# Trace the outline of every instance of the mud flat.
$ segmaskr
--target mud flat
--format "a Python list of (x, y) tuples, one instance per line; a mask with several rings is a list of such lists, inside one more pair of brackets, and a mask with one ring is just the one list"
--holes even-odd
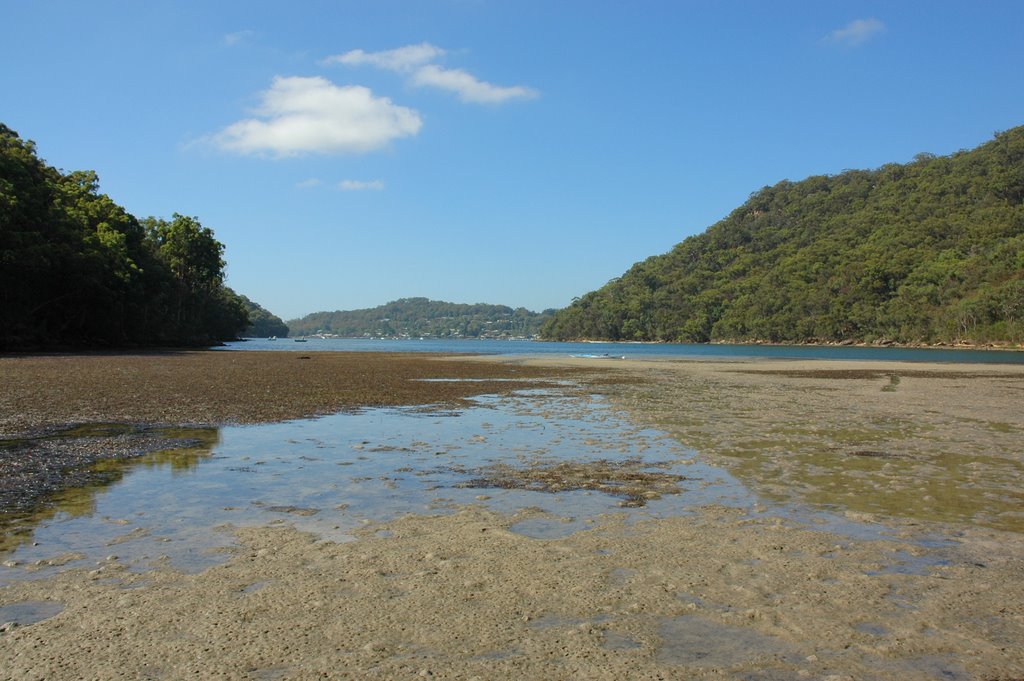
[(964, 523), (1024, 533), (1024, 366), (834, 361), (759, 361), (724, 362), (632, 361), (616, 363), (614, 371), (631, 379), (609, 389), (609, 396), (637, 420), (669, 432), (713, 463), (723, 466), (767, 499), (810, 503), (867, 519), (874, 515), (918, 521)]
[[(336, 543), (281, 525), (221, 528), (238, 539), (226, 562), (193, 575), (165, 567), (139, 572), (113, 554), (95, 564), (9, 585), (0, 592), (0, 678), (179, 678), (198, 676), (234, 679), (380, 678), (697, 679), (1020, 679), (1024, 671), (1024, 540), (1014, 502), (1024, 453), (1023, 368), (807, 362), (617, 362), (591, 374), (585, 361), (480, 360), (480, 377), (520, 371), (538, 379), (572, 376), (645, 424), (657, 425), (742, 479), (762, 501), (742, 509), (709, 504), (683, 516), (642, 518), (609, 511), (585, 529), (557, 539), (533, 539), (514, 530), (540, 513), (527, 509), (504, 515), (473, 504), (446, 515), (413, 515), (365, 526), (353, 542)], [(490, 468), (479, 475), (496, 487), (539, 486), (558, 494), (550, 479), (588, 479), (592, 472), (569, 467), (522, 472)], [(598, 479), (615, 483), (615, 476), (601, 469)]]
[(347, 409), (457, 401), (475, 395), (500, 393), (579, 373), (579, 368), (552, 369), (500, 364), (484, 364), (457, 357), (444, 358), (427, 354), (312, 352), (307, 355), (294, 352), (172, 351), (166, 352), (0, 356), (0, 437), (10, 437), (73, 424), (96, 423), (125, 423), (176, 426), (205, 426), (229, 423), (261, 423), (327, 414)]
[(309, 353), (282, 352), (170, 351), (164, 352), (0, 356), (0, 515), (26, 511), (63, 489), (89, 484), (108, 477), (108, 471), (96, 473), (95, 463), (116, 459), (130, 459), (157, 450), (201, 445), (212, 438), (207, 427), (233, 423), (262, 423), (327, 414), (349, 409), (433, 403), (456, 404), (476, 394), (499, 394), (526, 387), (539, 387), (580, 372), (569, 369), (555, 371), (499, 364), (486, 365), (453, 357), (382, 353)]

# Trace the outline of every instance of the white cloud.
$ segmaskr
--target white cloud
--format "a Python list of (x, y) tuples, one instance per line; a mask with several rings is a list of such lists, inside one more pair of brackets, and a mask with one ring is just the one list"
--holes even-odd
[(383, 69), (409, 74), (409, 81), (416, 86), (433, 87), (455, 93), (462, 101), (477, 103), (499, 103), (514, 99), (529, 99), (539, 96), (537, 90), (524, 86), (499, 86), (480, 80), (468, 72), (458, 69), (446, 69), (432, 62), (445, 55), (447, 51), (425, 42), (417, 45), (410, 45), (387, 51), (368, 52), (358, 49), (324, 59), (323, 64), (343, 64), (349, 66), (371, 65)]
[(255, 32), (251, 30), (243, 30), (227, 34), (223, 38), (223, 43), (228, 46), (234, 46), (246, 41), (255, 35)]
[(456, 93), (463, 101), (478, 103), (499, 103), (512, 99), (530, 99), (538, 96), (537, 91), (524, 86), (501, 87), (479, 80), (467, 72), (456, 69), (446, 69), (430, 64), (416, 70), (412, 80), (415, 85), (434, 87)]
[(275, 77), (270, 89), (262, 93), (262, 103), (255, 111), (255, 117), (233, 123), (212, 137), (214, 143), (224, 150), (245, 154), (267, 153), (279, 157), (292, 156), (307, 153), (364, 153), (384, 147), (392, 140), (418, 134), (423, 122), (415, 110), (393, 104), (389, 98), (374, 96), (370, 89), (360, 86), (338, 86), (321, 77)]
[(379, 68), (396, 71), (407, 71), (432, 61), (445, 54), (444, 50), (425, 42), (417, 45), (410, 45), (391, 50), (369, 53), (359, 49), (353, 50), (341, 55), (336, 55), (325, 59), (322, 63), (327, 64), (338, 63), (351, 66), (364, 65), (371, 65)]
[(384, 183), (380, 180), (365, 181), (351, 180), (343, 180), (337, 184), (340, 190), (347, 191), (355, 191), (374, 190), (378, 191), (384, 189)]
[(323, 183), (319, 178), (310, 178), (305, 180), (304, 180), (297, 183), (296, 186), (300, 188), (311, 188), (319, 186)]
[(842, 28), (833, 31), (825, 38), (826, 42), (853, 47), (862, 44), (886, 28), (884, 23), (873, 18), (854, 20)]

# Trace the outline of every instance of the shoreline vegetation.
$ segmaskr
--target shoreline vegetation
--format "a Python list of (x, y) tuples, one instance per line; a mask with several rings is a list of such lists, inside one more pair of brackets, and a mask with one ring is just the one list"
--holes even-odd
[[(596, 368), (585, 360), (564, 358), (213, 351), (0, 357), (0, 433), (49, 432), (65, 423), (205, 424), (265, 422), (379, 405), (457, 403), (474, 395), (573, 382), (638, 420), (667, 432), (733, 474), (758, 496), (754, 506), (704, 506), (685, 517), (652, 518), (631, 523), (614, 513), (598, 517), (591, 529), (557, 539), (536, 540), (512, 531), (517, 522), (539, 517), (531, 508), (504, 515), (476, 505), (367, 525), (352, 543), (328, 543), (284, 525), (227, 529), (238, 541), (224, 563), (192, 575), (159, 566), (142, 573), (112, 555), (96, 566), (11, 582), (0, 589), (0, 605), (42, 602), (63, 607), (60, 613), (27, 626), (0, 622), (0, 667), (5, 677), (63, 679), (121, 674), (132, 677), (307, 678), (425, 677), (432, 678), (801, 678), (1006, 679), (1024, 676), (1024, 517), (1021, 513), (1024, 366), (843, 361), (625, 361)], [(839, 520), (824, 526), (788, 513), (793, 506), (830, 509)]]
[[(591, 338), (548, 339), (539, 337), (531, 338), (516, 338), (512, 340), (527, 342), (531, 341), (561, 343), (603, 343), (627, 345), (669, 345), (676, 344), (699, 345), (775, 346), (784, 347), (804, 346), (811, 347), (861, 347), (865, 348), (878, 347), (915, 349), (980, 350), (1024, 351), (1024, 343), (1015, 343), (1007, 341), (979, 341), (967, 340), (924, 342), (902, 342), (884, 338), (869, 342), (847, 339), (830, 341), (812, 338), (792, 341), (775, 341), (763, 339), (719, 339), (707, 341), (631, 340), (614, 340)], [(343, 336), (313, 333), (309, 338), (318, 338), (348, 340), (366, 340), (367, 336)], [(371, 340), (415, 340), (409, 336), (373, 336)], [(477, 337), (467, 337), (463, 340), (481, 341), (498, 340), (509, 340), (505, 338)], [(244, 337), (235, 340), (242, 342), (257, 339), (261, 337)]]
[(834, 341), (811, 339), (791, 341), (777, 341), (758, 339), (741, 340), (729, 339), (721, 339), (706, 341), (679, 341), (657, 340), (648, 341), (634, 340), (614, 340), (586, 338), (578, 339), (562, 339), (546, 342), (611, 343), (627, 345), (662, 345), (675, 344), (761, 346), (793, 347), (797, 346), (820, 347), (881, 347), (915, 349), (980, 350), (1024, 351), (1024, 343), (998, 342), (978, 342), (967, 340), (944, 342), (900, 342), (888, 339), (880, 339), (869, 342), (849, 339)]
[(258, 322), (281, 321), (225, 285), (225, 246), (196, 218), (175, 213), (170, 220), (155, 217), (137, 218), (100, 191), (98, 175), (93, 171), (63, 172), (38, 158), (34, 142), (22, 139), (16, 132), (0, 122), (0, 286), (0, 350), (69, 346), (85, 349), (128, 346), (198, 346), (233, 338)]
[(726, 339), (768, 339), (772, 341), (831, 340), (958, 341), (1024, 342), (1024, 221), (1024, 125), (995, 135), (989, 143), (944, 157), (923, 154), (906, 164), (887, 164), (875, 170), (849, 170), (832, 176), (813, 176), (797, 182), (784, 180), (755, 192), (724, 219), (676, 245), (670, 252), (646, 258), (602, 287), (575, 299), (543, 325), (540, 335), (553, 339), (586, 337), (628, 340), (702, 341)]

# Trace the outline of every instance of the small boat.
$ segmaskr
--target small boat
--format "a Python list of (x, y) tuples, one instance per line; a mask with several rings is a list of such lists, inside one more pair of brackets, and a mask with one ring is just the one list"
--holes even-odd
[(303, 343), (307, 342), (307, 339), (305, 338), (295, 338), (294, 341)]
[(622, 356), (605, 353), (603, 354), (575, 354), (569, 355), (574, 358), (597, 359), (627, 359), (623, 354)]
[(275, 336), (271, 336), (266, 339), (269, 341), (276, 341), (277, 339), (277, 337)]

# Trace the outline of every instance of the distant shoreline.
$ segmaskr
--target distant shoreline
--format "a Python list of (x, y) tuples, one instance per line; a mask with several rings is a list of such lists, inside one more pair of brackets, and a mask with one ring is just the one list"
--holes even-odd
[[(377, 337), (311, 334), (303, 337), (327, 340), (355, 340), (414, 341), (418, 340), (447, 341), (583, 343), (595, 344), (600, 343), (626, 345), (684, 345), (709, 346), (720, 345), (798, 347), (835, 347), (966, 350), (1024, 351), (1024, 343), (977, 342), (968, 340), (949, 342), (901, 342), (885, 339), (870, 342), (850, 339), (838, 341), (825, 341), (814, 339), (798, 341), (775, 341), (759, 339), (748, 340), (720, 339), (704, 342), (686, 341), (615, 340), (594, 338), (552, 339), (536, 337), (441, 337), (429, 336), (421, 337), (381, 336)], [(266, 340), (267, 337), (246, 337), (236, 341)], [(277, 339), (282, 341), (295, 340), (290, 336)]]
[(837, 341), (819, 341), (815, 340), (801, 341), (735, 340), (716, 340), (704, 342), (670, 341), (606, 340), (600, 339), (583, 338), (565, 340), (535, 339), (542, 342), (561, 343), (595, 343), (630, 345), (682, 345), (715, 346), (720, 345), (794, 347), (844, 347), (873, 348), (957, 350), (976, 351), (990, 350), (1019, 352), (1024, 351), (1024, 344), (975, 343), (968, 341), (961, 341), (953, 343), (904, 343), (886, 340), (870, 342), (849, 340)]

